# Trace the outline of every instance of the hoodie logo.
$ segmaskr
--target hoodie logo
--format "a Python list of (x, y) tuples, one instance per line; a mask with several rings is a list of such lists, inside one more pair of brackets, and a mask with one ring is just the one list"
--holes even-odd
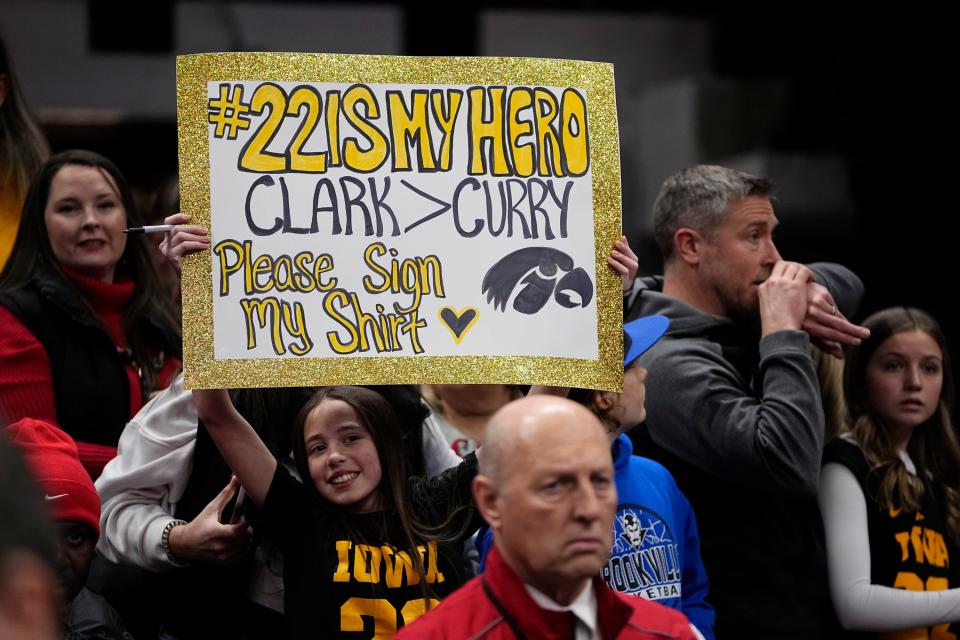
[(54, 496), (46, 495), (44, 496), (46, 501), (52, 501), (65, 497), (69, 495), (68, 493), (62, 493), (64, 494), (59, 494)]
[(602, 577), (611, 588), (622, 593), (632, 594), (670, 606), (675, 606), (682, 596), (681, 561), (679, 545), (667, 522), (659, 514), (640, 505), (632, 504), (621, 504), (618, 508), (614, 524), (614, 542), (608, 563), (601, 571)]

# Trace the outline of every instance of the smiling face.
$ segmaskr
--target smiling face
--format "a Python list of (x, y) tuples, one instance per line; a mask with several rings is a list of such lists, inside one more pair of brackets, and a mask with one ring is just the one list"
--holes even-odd
[(380, 509), (379, 488), (382, 476), (381, 465), (377, 450), (369, 430), (353, 407), (343, 400), (327, 398), (320, 402), (306, 417), (303, 433), (309, 475), (321, 496), (330, 503), (356, 513), (369, 513)]
[(123, 233), (127, 223), (127, 215), (116, 185), (106, 172), (96, 167), (76, 164), (66, 164), (52, 178), (44, 215), (44, 223), (52, 252), (62, 267), (107, 282), (112, 282), (116, 268), (126, 248), (126, 237)]
[(867, 399), (874, 413), (897, 446), (905, 446), (913, 430), (931, 418), (938, 406), (943, 386), (943, 353), (934, 339), (923, 330), (912, 330), (894, 334), (882, 343), (872, 354), (866, 365), (866, 385)]

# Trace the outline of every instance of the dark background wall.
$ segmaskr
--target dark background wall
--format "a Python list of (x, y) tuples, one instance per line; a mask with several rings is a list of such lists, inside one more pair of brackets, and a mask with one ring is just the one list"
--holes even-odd
[(669, 173), (694, 162), (717, 162), (767, 174), (781, 184), (778, 243), (785, 257), (805, 261), (832, 259), (854, 268), (868, 285), (863, 313), (900, 303), (930, 310), (942, 322), (955, 349), (960, 340), (953, 273), (957, 112), (950, 95), (955, 81), (955, 37), (946, 14), (915, 5), (855, 12), (827, 4), (783, 3), (758, 11), (656, 2), (452, 3), (443, 7), (419, 3), (337, 4), (317, 2), (170, 2), (126, 3), (54, 0), (0, 2), (0, 26), (21, 76), (20, 81), (54, 148), (89, 147), (112, 157), (145, 194), (176, 172), (174, 57), (178, 53), (230, 50), (277, 50), (424, 55), (525, 55), (614, 61), (621, 134), (624, 228), (642, 255), (644, 271), (659, 271), (659, 258), (650, 238), (649, 212), (657, 186)]

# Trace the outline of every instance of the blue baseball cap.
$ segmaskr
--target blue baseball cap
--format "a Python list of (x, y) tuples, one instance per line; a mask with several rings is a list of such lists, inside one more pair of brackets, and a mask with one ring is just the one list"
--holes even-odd
[(653, 315), (640, 318), (624, 324), (624, 369), (626, 369), (661, 338), (669, 327), (669, 319), (661, 315)]

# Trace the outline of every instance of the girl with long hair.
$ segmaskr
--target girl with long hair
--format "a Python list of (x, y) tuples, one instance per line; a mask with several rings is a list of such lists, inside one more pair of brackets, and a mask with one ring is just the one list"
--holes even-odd
[(872, 335), (847, 353), (843, 387), (848, 410), (846, 431), (829, 443), (825, 450), (820, 499), (825, 528), (831, 593), (839, 621), (844, 629), (869, 632), (885, 638), (948, 638), (958, 631), (950, 625), (960, 620), (960, 464), (960, 451), (950, 418), (954, 393), (949, 354), (941, 328), (931, 316), (917, 309), (893, 308), (874, 313), (863, 324)]
[(294, 457), (302, 485), (275, 459), (256, 433), (235, 408), (223, 390), (194, 390), (194, 400), (201, 420), (261, 515), (258, 522), (284, 551), (285, 617), (289, 637), (389, 638), (398, 628), (422, 615), (467, 580), (461, 558), (462, 543), (478, 526), (469, 486), (477, 467), (476, 455), (469, 455), (464, 464), (434, 480), (408, 480), (402, 433), (390, 403), (380, 394), (362, 387), (342, 386), (322, 388), (300, 411), (292, 440)]

